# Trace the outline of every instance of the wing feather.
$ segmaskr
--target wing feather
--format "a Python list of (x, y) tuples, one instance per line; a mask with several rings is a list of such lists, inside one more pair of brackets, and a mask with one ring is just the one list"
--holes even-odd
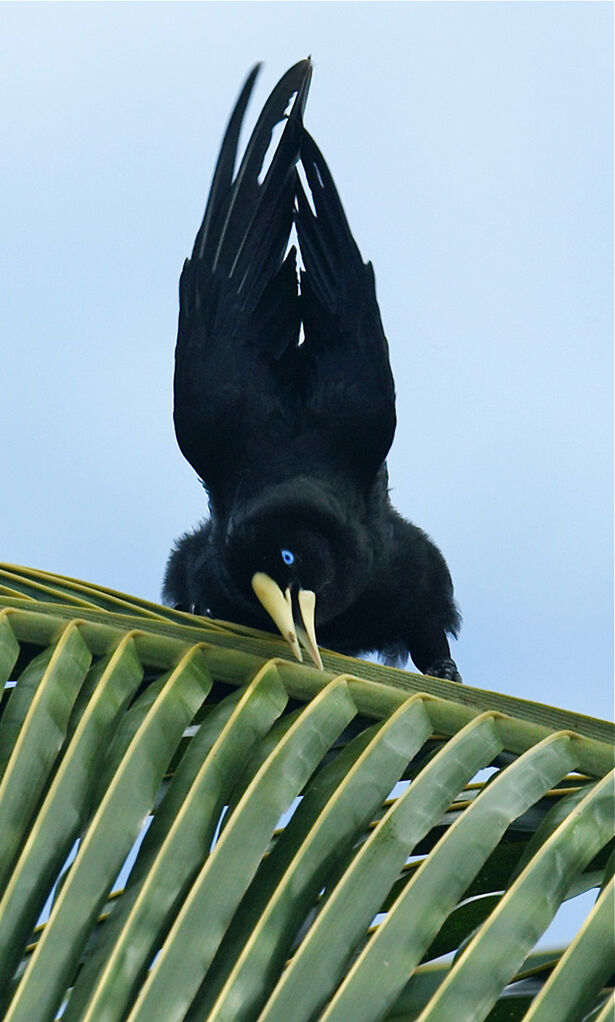
[(396, 421), (394, 384), (389, 361), (387, 341), (382, 327), (372, 266), (364, 263), (350, 229), (332, 177), (323, 156), (306, 130), (302, 129), (301, 160), (314, 205), (314, 213), (300, 182), (297, 187), (296, 225), (304, 269), (301, 274), (301, 309), (305, 332), (305, 359), (311, 381), (308, 402), (315, 430), (327, 431), (327, 445), (338, 466), (345, 466), (367, 484), (372, 481), (385, 459), (393, 439)]
[(206, 247), (214, 224), (225, 205), (232, 182), (237, 153), (238, 140), (246, 109), (257, 76), (262, 65), (258, 63), (252, 69), (247, 77), (231, 115), (224, 135), (211, 186), (203, 221), (195, 239), (192, 258), (205, 259), (209, 254)]
[[(311, 63), (304, 59), (288, 71), (278, 83), (262, 109), (234, 179), (239, 131), (259, 66), (252, 70), (235, 105), (223, 140), (202, 225), (199, 230), (191, 258), (184, 265), (180, 281), (180, 310), (174, 381), (174, 423), (180, 449), (205, 483), (213, 504), (227, 504), (250, 459), (256, 437), (266, 434), (271, 418), (279, 413), (280, 396), (267, 358), (278, 357), (286, 348), (296, 346), (299, 330), (299, 315), (294, 248), (285, 255), (292, 226), (302, 115), (311, 76)], [(276, 125), (285, 119), (284, 128), (264, 178), (259, 180)]]

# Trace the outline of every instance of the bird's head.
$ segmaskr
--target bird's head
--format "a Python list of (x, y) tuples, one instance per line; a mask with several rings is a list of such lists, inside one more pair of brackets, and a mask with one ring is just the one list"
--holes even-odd
[(345, 608), (356, 594), (359, 577), (365, 576), (365, 558), (358, 549), (360, 544), (354, 530), (346, 527), (339, 517), (326, 508), (284, 503), (274, 507), (259, 508), (259, 513), (244, 518), (227, 536), (226, 566), (234, 587), (258, 615), (266, 613), (289, 644), (297, 659), (302, 660), (301, 646), (321, 670), (322, 664), (316, 637), (316, 627), (327, 623)]

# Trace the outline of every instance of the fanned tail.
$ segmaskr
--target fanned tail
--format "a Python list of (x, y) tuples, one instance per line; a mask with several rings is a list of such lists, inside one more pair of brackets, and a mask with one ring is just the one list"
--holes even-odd
[[(202, 224), (197, 234), (191, 258), (185, 263), (180, 286), (183, 312), (189, 314), (201, 305), (213, 278), (228, 280), (234, 293), (241, 298), (240, 312), (255, 308), (265, 287), (281, 266), (292, 225), (296, 167), (301, 137), (301, 120), (311, 77), (311, 63), (308, 58), (297, 63), (280, 79), (267, 100), (256, 123), (237, 172), (233, 179), (239, 136), (245, 112), (260, 66), (256, 65), (249, 74), (231, 115), (220, 151)], [(275, 128), (283, 119), (294, 95), (294, 100), (281, 137), (263, 181), (259, 179)]]
[[(308, 58), (295, 64), (277, 83), (259, 115), (236, 173), (238, 143), (244, 116), (260, 65), (256, 65), (247, 77), (231, 115), (220, 150), (205, 211), (190, 258), (185, 262), (180, 280), (180, 311), (174, 382), (174, 419), (177, 438), (182, 452), (208, 486), (228, 472), (231, 459), (238, 459), (260, 414), (261, 399), (256, 390), (266, 391), (269, 378), (257, 376), (264, 369), (258, 353), (277, 357), (296, 344), (299, 333), (299, 311), (295, 248), (286, 253), (292, 228), (303, 115), (312, 69)], [(235, 406), (237, 393), (244, 387), (246, 374), (253, 379), (254, 394), (250, 409), (245, 405), (240, 413)], [(264, 175), (275, 127), (284, 121), (284, 126)]]

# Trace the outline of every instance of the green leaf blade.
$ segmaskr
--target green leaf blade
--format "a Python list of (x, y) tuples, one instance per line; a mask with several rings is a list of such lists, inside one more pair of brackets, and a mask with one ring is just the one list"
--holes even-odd
[[(299, 846), (295, 845), (295, 854), (279, 876), (275, 890), (271, 891), (262, 917), (254, 925), (251, 933), (212, 1010), (218, 1022), (242, 1022), (251, 1019), (264, 1001), (275, 976), (281, 971), (286, 952), (285, 931), (292, 930), (292, 920), (297, 913), (305, 915), (326, 877), (322, 867), (334, 848), (338, 854), (349, 847), (350, 841), (362, 833), (412, 757), (417, 753), (431, 733), (432, 728), (420, 697), (414, 697), (397, 711), (378, 731), (351, 768), (345, 768), (345, 777), (331, 770), (331, 780), (335, 785), (327, 801), (318, 814), (312, 816), (312, 823)], [(296, 815), (300, 816), (309, 799), (309, 791)]]
[[(344, 681), (333, 681), (306, 707), (248, 786), (187, 898), (128, 1018), (130, 1022), (172, 1022), (183, 1018), (221, 941), (238, 903), (249, 884), (265, 851), (277, 822), (303, 787), (323, 755), (357, 712)], [(208, 920), (207, 930), (201, 925), (205, 914)]]
[[(323, 1022), (339, 1022), (350, 1017), (356, 1022), (369, 1022), (387, 1009), (401, 993), (411, 971), (419, 962), (440, 928), (501, 837), (509, 823), (524, 811), (575, 765), (568, 735), (555, 735), (545, 740), (505, 769), (473, 802), (441, 839), (392, 907), (374, 935), (357, 959), (322, 1016)], [(462, 1019), (456, 1008), (444, 1019)], [(469, 726), (457, 736), (457, 740), (469, 730)], [(432, 763), (445, 755), (445, 748)], [(372, 990), (370, 1002), (365, 1001)]]
[[(185, 889), (207, 857), (220, 810), (244, 764), (244, 758), (282, 712), (288, 699), (274, 666), (265, 665), (235, 705), (179, 805), (171, 798), (168, 805), (162, 804), (148, 833), (149, 840), (142, 852), (142, 866), (134, 869), (137, 882), (130, 882), (122, 904), (114, 911), (100, 945), (82, 970), (64, 1016), (67, 1022), (103, 1022), (121, 1017), (140, 977), (147, 969), (159, 940), (163, 937)], [(184, 786), (180, 771), (176, 788)]]
[[(331, 993), (343, 972), (344, 965), (384, 901), (391, 886), (414, 847), (436, 822), (458, 792), (480, 768), (488, 764), (501, 749), (501, 743), (491, 717), (483, 715), (468, 725), (435, 756), (378, 825), (326, 902), (319, 916), (293, 958), (259, 1017), (262, 1022), (279, 1022), (290, 1017), (300, 1022), (310, 1019)], [(373, 988), (374, 980), (370, 975), (371, 992), (367, 1004), (362, 992), (361, 1013), (365, 1016), (376, 993)], [(321, 954), (324, 940), (328, 950), (326, 958)], [(376, 985), (381, 986), (381, 977), (376, 976)], [(353, 1013), (339, 1016), (353, 1018)]]
[(92, 820), (52, 911), (50, 918), (8, 1009), (4, 1022), (50, 1022), (62, 998), (81, 951), (107, 893), (150, 811), (165, 768), (182, 733), (207, 694), (212, 682), (195, 648), (189, 651), (170, 676), (136, 734)]
[(8, 993), (10, 980), (21, 950), (28, 938), (59, 868), (65, 860), (88, 810), (89, 796), (99, 763), (104, 754), (114, 722), (142, 678), (143, 668), (136, 654), (132, 638), (129, 632), (111, 656), (91, 669), (97, 679), (97, 685), (66, 751), (24, 846), (0, 904), (0, 1003), (3, 999), (1, 991)]
[(559, 1022), (575, 1022), (586, 1013), (615, 969), (615, 950), (613, 932), (613, 922), (615, 918), (615, 880), (611, 878), (581, 929), (564, 954), (525, 1016), (526, 1022), (549, 1022), (556, 1017)]
[[(72, 708), (91, 661), (92, 655), (76, 624), (70, 624), (64, 631), (54, 648), (43, 654), (32, 675), (33, 685), (28, 687), (26, 698), (22, 700), (18, 685), (12, 695), (6, 711), (10, 716), (13, 699), (19, 703), (19, 715), (22, 719), (0, 786), (0, 832), (2, 843), (0, 859), (0, 892), (4, 888), (14, 866), (15, 858), (26, 833), (33, 812), (41, 796), (64, 742)], [(9, 727), (17, 728), (17, 717), (11, 717)]]
[(500, 992), (511, 979), (555, 914), (572, 880), (611, 837), (614, 811), (613, 774), (607, 776), (590, 789), (575, 811), (568, 815), (523, 870), (501, 900), (497, 908), (471, 941), (419, 1022), (446, 1022), (453, 1010), (460, 1022), (479, 1022), (486, 1017)]

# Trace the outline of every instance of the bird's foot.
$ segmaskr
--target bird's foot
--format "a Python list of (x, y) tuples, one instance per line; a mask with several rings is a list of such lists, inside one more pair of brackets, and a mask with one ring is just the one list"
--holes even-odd
[(423, 672), (427, 675), (442, 679), (462, 683), (462, 678), (454, 661), (450, 658), (446, 657), (442, 657), (435, 661), (429, 668)]

